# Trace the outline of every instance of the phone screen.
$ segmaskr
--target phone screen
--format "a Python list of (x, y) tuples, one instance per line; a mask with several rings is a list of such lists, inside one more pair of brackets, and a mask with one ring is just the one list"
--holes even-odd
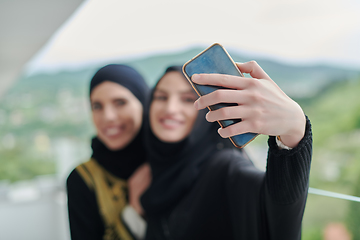
[[(185, 75), (199, 96), (205, 95), (214, 91), (218, 89), (226, 89), (223, 87), (204, 85), (199, 85), (191, 81), (192, 74), (210, 73), (208, 74), (214, 73), (232, 75), (239, 76), (243, 76), (239, 70), (234, 62), (226, 51), (221, 45), (216, 43), (211, 46), (189, 61), (183, 65), (183, 71)], [(230, 138), (233, 143), (236, 147), (240, 148), (244, 146), (249, 142), (255, 138), (259, 134), (253, 133), (246, 133), (244, 134), (237, 135)], [(241, 119), (231, 119), (227, 120), (219, 121), (219, 124), (224, 128), (233, 124), (235, 124), (241, 121)], [(223, 107), (233, 106), (237, 106), (236, 102), (232, 104), (228, 103), (224, 103), (220, 104), (217, 104), (209, 107), (210, 110), (215, 110), (219, 109)]]

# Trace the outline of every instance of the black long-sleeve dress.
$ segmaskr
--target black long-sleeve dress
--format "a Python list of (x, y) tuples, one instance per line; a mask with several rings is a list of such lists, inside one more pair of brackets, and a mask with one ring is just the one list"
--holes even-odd
[(93, 152), (92, 157), (89, 161), (78, 166), (71, 172), (67, 180), (68, 208), (71, 237), (72, 240), (99, 240), (136, 239), (121, 218), (122, 211), (128, 203), (128, 197), (127, 180), (136, 169), (144, 162), (145, 158), (144, 148), (142, 142), (142, 137), (140, 133), (126, 148), (116, 151), (111, 151), (100, 141), (96, 138), (93, 139), (92, 146)]
[(146, 240), (208, 239), (270, 240), (294, 240), (301, 239), (301, 225), (307, 196), (312, 150), (312, 138), (310, 122), (307, 118), (305, 135), (297, 147), (291, 150), (279, 149), (275, 141), (275, 137), (270, 137), (268, 142), (269, 148), (266, 173), (258, 170), (242, 152), (234, 149), (225, 149), (216, 153), (213, 157), (205, 161), (200, 174), (192, 186), (174, 206), (164, 213), (160, 214), (149, 214)]
[(67, 180), (68, 205), (70, 226), (71, 232), (71, 237), (73, 240), (80, 239), (98, 240), (102, 239), (105, 231), (104, 223), (101, 217), (99, 210), (98, 204), (96, 199), (96, 195), (87, 185), (84, 180), (77, 171), (74, 169), (69, 176)]

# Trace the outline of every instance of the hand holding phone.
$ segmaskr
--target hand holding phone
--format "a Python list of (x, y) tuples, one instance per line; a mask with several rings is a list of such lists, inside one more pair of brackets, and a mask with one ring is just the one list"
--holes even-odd
[[(185, 63), (183, 67), (183, 71), (186, 77), (192, 86), (199, 96), (203, 96), (219, 89), (225, 89), (227, 88), (216, 86), (204, 85), (200, 85), (193, 82), (191, 78), (194, 74), (209, 73), (214, 73), (231, 75), (243, 77), (243, 76), (230, 56), (220, 44), (216, 43), (211, 46), (202, 52), (186, 63)], [(239, 148), (243, 147), (255, 138), (259, 134), (255, 133), (245, 133), (230, 137), (230, 139), (235, 146)], [(212, 111), (225, 107), (237, 106), (237, 103), (219, 103), (219, 104), (208, 106), (209, 110)], [(224, 128), (242, 121), (240, 119), (230, 119), (218, 121), (221, 127)]]
[[(208, 121), (218, 121), (223, 128), (219, 129), (219, 134), (223, 137), (229, 137), (237, 147), (242, 147), (257, 135), (256, 133), (272, 136), (279, 136), (282, 143), (288, 147), (292, 148), (296, 147), (305, 134), (306, 119), (303, 111), (299, 105), (282, 91), (279, 87), (255, 61), (239, 64), (235, 64), (223, 49), (233, 65), (228, 64), (227, 67), (233, 66), (234, 69), (250, 74), (251, 78), (228, 73), (222, 69), (217, 72), (213, 70), (218, 67), (214, 60), (202, 59), (209, 65), (213, 65), (209, 71), (196, 71), (185, 73), (188, 79), (194, 88), (202, 97), (196, 101), (195, 106), (199, 110), (207, 107), (211, 110), (207, 115)], [(219, 44), (215, 44), (189, 62), (190, 63), (197, 59), (203, 54)], [(242, 119), (241, 122), (232, 121), (229, 125), (225, 126), (229, 119)], [(201, 87), (206, 89), (202, 92), (206, 94), (200, 94)], [(191, 77), (197, 73), (201, 73), (194, 77), (191, 82)], [(219, 106), (218, 110), (214, 109), (215, 105)], [(186, 65), (182, 68), (186, 71)], [(231, 103), (230, 106), (223, 103)]]

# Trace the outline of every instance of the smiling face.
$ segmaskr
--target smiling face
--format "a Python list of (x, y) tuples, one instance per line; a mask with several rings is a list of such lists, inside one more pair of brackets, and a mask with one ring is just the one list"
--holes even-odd
[(141, 128), (143, 109), (141, 102), (134, 96), (130, 90), (116, 83), (108, 81), (105, 81), (97, 86), (93, 89), (90, 96), (93, 121), (97, 131), (97, 135), (102, 142), (111, 150), (118, 150), (127, 146), (136, 136)]
[(150, 109), (150, 122), (151, 128), (156, 137), (165, 142), (178, 142), (184, 139), (191, 131), (198, 114), (198, 111), (194, 108), (193, 103), (198, 98), (190, 85), (181, 73), (173, 71), (164, 75), (156, 87)]

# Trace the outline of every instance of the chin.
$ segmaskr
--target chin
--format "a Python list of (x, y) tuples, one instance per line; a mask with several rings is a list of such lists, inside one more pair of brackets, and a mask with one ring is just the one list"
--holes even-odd
[(103, 141), (107, 148), (114, 151), (123, 149), (124, 148), (131, 142), (129, 141), (125, 141), (122, 139), (118, 141)]
[(125, 147), (122, 145), (111, 145), (106, 147), (110, 148), (109, 149), (113, 151), (120, 150)]
[(185, 137), (186, 136), (171, 136), (171, 135), (169, 136), (168, 134), (163, 137), (159, 137), (160, 140), (164, 142), (170, 143), (174, 143), (182, 141)]

